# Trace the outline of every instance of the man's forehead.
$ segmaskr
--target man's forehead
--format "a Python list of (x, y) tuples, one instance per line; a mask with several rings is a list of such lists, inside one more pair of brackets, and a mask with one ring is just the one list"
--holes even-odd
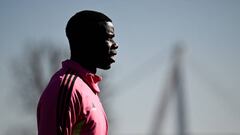
[(113, 23), (108, 21), (109, 22), (99, 22), (100, 27), (104, 28), (106, 31), (106, 32), (110, 33), (108, 32), (113, 33), (114, 31), (114, 27)]
[(106, 22), (106, 25), (112, 28), (114, 28), (114, 26), (112, 22)]

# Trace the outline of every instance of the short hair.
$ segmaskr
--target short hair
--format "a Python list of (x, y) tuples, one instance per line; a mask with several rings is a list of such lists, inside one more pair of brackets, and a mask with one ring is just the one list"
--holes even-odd
[(66, 32), (66, 35), (69, 41), (70, 47), (72, 50), (74, 45), (73, 45), (75, 41), (82, 42), (80, 41), (86, 39), (89, 33), (89, 32), (96, 31), (97, 26), (99, 22), (108, 22), (108, 21), (112, 22), (112, 20), (108, 17), (102, 13), (96, 11), (88, 10), (85, 10), (78, 12), (70, 18), (67, 24), (65, 32)]

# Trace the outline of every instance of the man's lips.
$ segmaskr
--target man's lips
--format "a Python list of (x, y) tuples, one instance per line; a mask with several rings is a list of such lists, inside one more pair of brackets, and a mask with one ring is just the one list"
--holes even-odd
[(110, 56), (114, 56), (117, 55), (117, 51), (116, 50), (112, 50), (111, 52), (110, 50)]
[(113, 51), (110, 51), (109, 57), (110, 55), (110, 60), (113, 62), (115, 62), (115, 55), (117, 55), (117, 51), (115, 50), (111, 50)]

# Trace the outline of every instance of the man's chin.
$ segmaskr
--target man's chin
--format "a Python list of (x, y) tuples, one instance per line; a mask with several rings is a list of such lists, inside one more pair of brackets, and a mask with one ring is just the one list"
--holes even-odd
[(102, 64), (97, 67), (100, 69), (107, 70), (111, 68), (111, 64), (113, 63), (104, 63), (106, 64)]
[(97, 68), (105, 70), (107, 70), (111, 68), (111, 64), (115, 63), (115, 60), (111, 58), (109, 59), (108, 59), (103, 62), (100, 63), (102, 64), (98, 64)]
[(111, 67), (111, 65), (105, 65), (103, 66), (104, 65), (97, 67), (104, 70), (109, 70)]

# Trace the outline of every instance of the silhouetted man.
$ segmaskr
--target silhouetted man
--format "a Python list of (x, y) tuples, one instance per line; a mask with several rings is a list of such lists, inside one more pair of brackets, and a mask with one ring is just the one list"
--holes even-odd
[(97, 76), (96, 73), (97, 68), (104, 69), (110, 69), (111, 64), (115, 62), (114, 57), (116, 54), (117, 45), (113, 39), (115, 35), (114, 32), (114, 27), (110, 18), (100, 12), (92, 11), (81, 11), (72, 16), (68, 22), (66, 28), (66, 34), (69, 41), (71, 54), (71, 58), (63, 62), (60, 70), (54, 74), (45, 90), (42, 94), (38, 104), (37, 115), (38, 135), (108, 135), (108, 124), (106, 115), (98, 96), (100, 90), (98, 86), (99, 81), (101, 81), (101, 77)]

